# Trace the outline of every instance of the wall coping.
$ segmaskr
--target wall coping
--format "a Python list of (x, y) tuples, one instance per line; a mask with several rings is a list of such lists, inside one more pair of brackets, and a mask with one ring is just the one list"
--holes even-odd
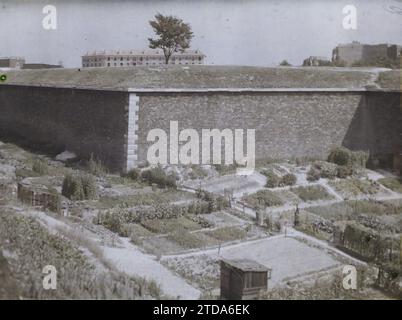
[(127, 91), (131, 93), (219, 93), (223, 92), (236, 93), (254, 93), (287, 92), (395, 92), (397, 93), (402, 91), (400, 90), (389, 89), (373, 88), (166, 88), (162, 89), (156, 88), (128, 88)]
[(5, 84), (1, 84), (0, 86), (17, 87), (23, 87), (44, 88), (81, 90), (104, 91), (124, 92), (133, 93), (226, 93), (224, 92), (233, 93), (257, 93), (302, 92), (374, 92), (397, 93), (402, 93), (402, 89), (386, 89), (373, 87), (365, 88), (291, 88), (126, 88), (111, 88), (105, 87), (101, 88), (81, 86), (62, 86), (18, 84), (9, 83)]

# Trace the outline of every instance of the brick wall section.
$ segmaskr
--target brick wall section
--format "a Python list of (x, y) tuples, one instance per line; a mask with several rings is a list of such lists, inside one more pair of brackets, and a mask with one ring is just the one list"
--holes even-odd
[(278, 93), (209, 93), (143, 94), (140, 98), (138, 143), (138, 162), (146, 161), (147, 146), (151, 144), (146, 142), (147, 133), (154, 128), (160, 128), (169, 132), (169, 121), (179, 121), (179, 130), (189, 128), (199, 129), (212, 128), (222, 129), (226, 128), (235, 129), (239, 128), (256, 130), (256, 159), (264, 159), (268, 158), (281, 159), (293, 157), (326, 157), (331, 147), (335, 145), (344, 145), (357, 150), (370, 150), (373, 154), (382, 153), (391, 153), (398, 142), (400, 127), (400, 94), (396, 93), (334, 92), (282, 92)]
[(62, 149), (71, 151), (86, 158), (92, 153), (113, 170), (124, 170), (126, 166), (126, 152), (128, 108), (128, 93), (122, 92), (53, 88), (28, 87), (16, 86), (0, 86), (0, 128), (7, 134), (15, 134), (35, 143), (49, 143)]

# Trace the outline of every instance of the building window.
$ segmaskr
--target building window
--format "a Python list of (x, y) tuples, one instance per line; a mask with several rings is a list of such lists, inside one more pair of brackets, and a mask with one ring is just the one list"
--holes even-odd
[(107, 66), (110, 67), (110, 63), (108, 63)]

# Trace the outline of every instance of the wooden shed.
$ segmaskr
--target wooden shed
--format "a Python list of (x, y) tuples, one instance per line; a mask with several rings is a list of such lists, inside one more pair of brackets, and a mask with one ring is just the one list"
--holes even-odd
[(45, 211), (49, 210), (57, 213), (61, 213), (61, 198), (57, 191), (45, 185), (36, 184), (28, 178), (18, 183), (17, 195), (19, 200), (23, 203), (34, 207), (38, 207)]
[(258, 298), (261, 290), (268, 290), (268, 280), (271, 276), (271, 269), (252, 260), (246, 259), (239, 259), (237, 260), (221, 260), (221, 299), (238, 300), (250, 300)]

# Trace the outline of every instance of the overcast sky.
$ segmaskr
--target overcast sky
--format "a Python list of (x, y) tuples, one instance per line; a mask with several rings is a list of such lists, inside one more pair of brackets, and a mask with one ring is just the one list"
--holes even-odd
[[(57, 63), (61, 60), (66, 67), (77, 67), (81, 65), (81, 55), (93, 50), (132, 49), (142, 49), (148, 46), (147, 38), (153, 35), (148, 22), (158, 12), (175, 15), (190, 23), (195, 35), (191, 48), (202, 50), (207, 56), (206, 63), (211, 64), (264, 65), (276, 65), (285, 58), (294, 65), (300, 65), (303, 59), (311, 55), (331, 57), (332, 50), (337, 44), (350, 42), (356, 40), (365, 43), (402, 43), (402, 14), (392, 13), (402, 7), (402, 0), (271, 0), (188, 0), (184, 1), (156, 0), (137, 1), (133, 0), (0, 0), (0, 56), (25, 56), (28, 62)], [(47, 3), (57, 7), (57, 30), (45, 30), (42, 26), (43, 15), (42, 10)], [(357, 9), (357, 30), (345, 30), (342, 26), (343, 15), (342, 8), (349, 4), (354, 4)]]

